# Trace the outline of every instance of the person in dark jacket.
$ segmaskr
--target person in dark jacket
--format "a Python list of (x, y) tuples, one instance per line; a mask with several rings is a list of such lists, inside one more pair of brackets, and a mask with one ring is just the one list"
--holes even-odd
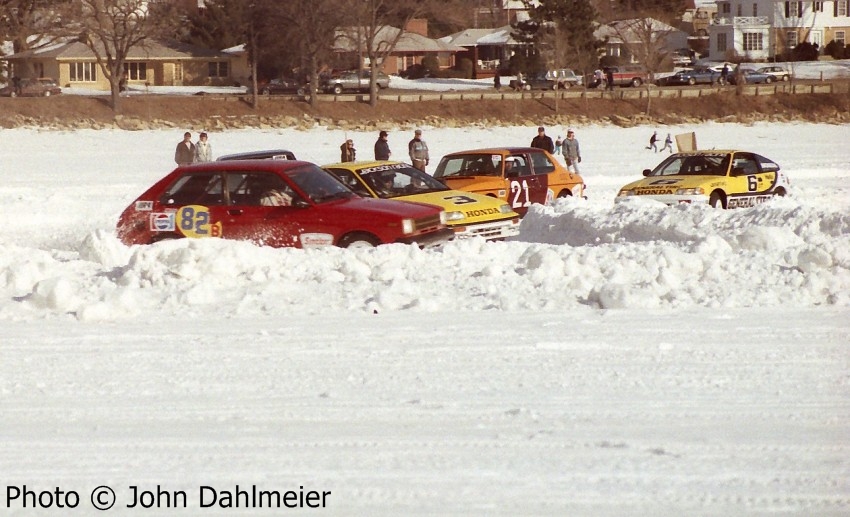
[(340, 146), (341, 154), (341, 162), (352, 162), (356, 160), (356, 150), (353, 143), (353, 139), (348, 139)]
[(541, 126), (542, 127), (538, 127), (538, 134), (531, 142), (531, 147), (536, 148), (542, 149), (547, 151), (551, 154), (553, 154), (555, 149), (554, 144), (550, 136), (545, 135), (545, 128)]
[(194, 162), (196, 150), (195, 144), (191, 141), (192, 137), (191, 132), (186, 132), (182, 141), (178, 143), (176, 147), (174, 160), (179, 166), (192, 164)]
[(379, 132), (379, 137), (375, 143), (374, 150), (375, 160), (385, 161), (390, 159), (391, 153), (388, 143), (388, 132), (383, 130)]
[(609, 67), (605, 71), (606, 83), (606, 89), (609, 90), (613, 91), (614, 87), (614, 84), (613, 69)]

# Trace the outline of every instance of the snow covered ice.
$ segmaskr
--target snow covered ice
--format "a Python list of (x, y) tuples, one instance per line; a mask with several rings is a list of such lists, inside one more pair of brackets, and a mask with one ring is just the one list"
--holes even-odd
[[(589, 200), (569, 199), (531, 209), (518, 237), (507, 242), (459, 241), (433, 251), (395, 244), (368, 250), (299, 250), (262, 248), (244, 242), (185, 240), (128, 248), (113, 235), (117, 215), (146, 188), (173, 168), (172, 155), (184, 129), (139, 132), (0, 130), (0, 211), (6, 214), (0, 232), (0, 468), (8, 485), (76, 490), (89, 510), (88, 493), (101, 484), (115, 489), (117, 513), (130, 513), (131, 486), (186, 491), (189, 505), (162, 514), (199, 515), (199, 486), (332, 491), (322, 515), (627, 515), (842, 515), (850, 506), (850, 350), (850, 161), (846, 127), (807, 123), (746, 125), (720, 124), (655, 128), (577, 127)], [(778, 162), (791, 179), (794, 195), (748, 209), (722, 211), (703, 206), (666, 206), (640, 199), (613, 204), (618, 189), (664, 158), (643, 148), (651, 131), (696, 132), (700, 148), (744, 148)], [(283, 147), (319, 164), (338, 160), (338, 145), (348, 137), (368, 156), (377, 133), (316, 129), (208, 131), (215, 155)], [(465, 148), (529, 144), (534, 127), (440, 128), (423, 127), (435, 166), (440, 155)], [(412, 128), (388, 129), (394, 156), (403, 155)], [(270, 511), (242, 508), (229, 513), (254, 515)], [(565, 135), (567, 127), (547, 127), (547, 135)]]

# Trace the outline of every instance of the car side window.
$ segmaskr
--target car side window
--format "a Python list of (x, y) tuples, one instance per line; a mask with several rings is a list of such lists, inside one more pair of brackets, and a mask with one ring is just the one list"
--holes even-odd
[(744, 154), (736, 154), (733, 163), (733, 170), (732, 168), (733, 175), (747, 175), (759, 173), (759, 167), (755, 160), (752, 156)]
[(555, 166), (550, 159), (545, 153), (539, 152), (539, 153), (530, 153), (534, 174), (549, 174), (555, 170)]
[(356, 193), (364, 197), (372, 197), (372, 195), (356, 176), (353, 172), (346, 169), (336, 168), (329, 168), (328, 171), (348, 187)]
[[(227, 174), (227, 182), (231, 205), (258, 206), (275, 206), (290, 205), (295, 196), (291, 188), (277, 174), (258, 172), (235, 172)], [(273, 203), (267, 202), (270, 198), (280, 201)]]
[(758, 163), (760, 168), (762, 172), (778, 172), (780, 169), (779, 165), (771, 160), (759, 155), (753, 155)]
[(531, 170), (529, 164), (525, 155), (511, 155), (506, 160), (506, 166), (505, 173), (507, 178), (508, 177), (527, 176), (531, 174)]
[(194, 204), (206, 206), (213, 206), (222, 205), (224, 201), (221, 177), (219, 173), (210, 172), (204, 173), (186, 174), (177, 179), (165, 192), (161, 198), (162, 204), (181, 206)]

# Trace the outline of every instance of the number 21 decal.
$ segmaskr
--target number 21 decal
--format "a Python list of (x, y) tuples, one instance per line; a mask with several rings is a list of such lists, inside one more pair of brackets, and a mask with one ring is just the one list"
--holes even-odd
[[(512, 202), (511, 204), (512, 208), (523, 208), (531, 205), (528, 183), (525, 179), (521, 183), (515, 180), (510, 182), (510, 189), (513, 196)], [(524, 197), (524, 201), (520, 198)], [(524, 191), (524, 196), (522, 195)]]
[(207, 207), (199, 205), (188, 205), (181, 208), (177, 215), (176, 225), (180, 232), (187, 237), (193, 238), (214, 237), (221, 237), (222, 226), (220, 221), (211, 225), (210, 220), (210, 214)]

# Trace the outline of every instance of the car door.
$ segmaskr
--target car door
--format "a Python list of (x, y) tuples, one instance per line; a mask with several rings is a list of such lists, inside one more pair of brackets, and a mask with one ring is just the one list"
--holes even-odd
[(528, 153), (514, 153), (505, 158), (505, 178), (508, 183), (508, 201), (514, 211), (524, 215), (531, 203), (547, 204), (547, 176), (543, 174), (535, 174)]
[[(228, 194), (228, 204), (213, 211), (213, 218), (222, 224), (221, 234), (226, 238), (251, 241), (257, 244), (279, 247), (284, 246), (297, 246), (301, 229), (296, 216), (307, 208), (296, 206), (298, 197), (287, 183), (278, 175), (270, 172), (256, 171), (235, 171), (226, 172), (226, 182)], [(267, 194), (271, 190), (283, 192), (289, 200), (289, 206), (263, 204)]]
[(737, 152), (733, 155), (731, 164), (729, 181), (730, 187), (728, 196), (727, 207), (731, 208), (737, 206), (750, 206), (765, 199), (774, 188), (777, 178), (777, 173), (768, 167), (763, 168), (756, 155), (752, 153)]

